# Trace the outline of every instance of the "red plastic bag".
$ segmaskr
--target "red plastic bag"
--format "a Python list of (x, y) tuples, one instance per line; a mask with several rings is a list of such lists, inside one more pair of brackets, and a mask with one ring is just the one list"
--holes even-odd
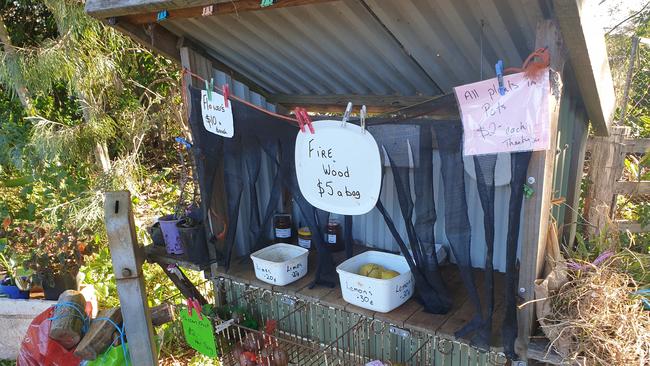
[(51, 323), (50, 319), (55, 308), (51, 307), (40, 314), (32, 321), (22, 342), (17, 361), (17, 366), (78, 366), (82, 360), (73, 355), (74, 349), (68, 350), (55, 341), (48, 338)]

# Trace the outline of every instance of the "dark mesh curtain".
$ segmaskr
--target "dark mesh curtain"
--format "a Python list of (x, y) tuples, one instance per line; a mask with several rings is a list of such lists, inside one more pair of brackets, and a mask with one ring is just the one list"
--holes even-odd
[[(325, 247), (322, 238), (329, 214), (316, 209), (309, 205), (300, 193), (295, 175), (294, 160), (295, 138), (298, 128), (288, 121), (268, 114), (240, 102), (231, 100), (235, 125), (235, 134), (233, 138), (225, 138), (208, 132), (203, 126), (200, 101), (201, 90), (190, 87), (190, 93), (192, 104), (190, 123), (195, 144), (200, 147), (202, 155), (197, 158), (197, 171), (201, 188), (202, 202), (212, 202), (216, 187), (223, 185), (225, 191), (227, 226), (225, 238), (217, 247), (219, 263), (228, 268), (230, 264), (237, 232), (237, 222), (240, 214), (243, 190), (249, 190), (249, 216), (245, 226), (247, 237), (251, 238), (253, 250), (262, 248), (273, 240), (267, 234), (271, 232), (272, 218), (280, 204), (282, 190), (290, 192), (304, 219), (314, 234), (312, 239), (318, 251), (318, 258), (316, 282), (332, 286), (336, 284), (336, 274), (331, 254)], [(260, 167), (262, 158), (271, 160), (272, 186), (270, 190), (270, 196), (267, 202), (259, 202), (256, 184), (260, 178)], [(219, 181), (217, 171), (223, 165), (223, 181)], [(209, 206), (202, 204), (205, 218), (209, 213)]]
[[(379, 146), (386, 154), (396, 190), (403, 222), (406, 228), (407, 237), (403, 238), (398, 231), (392, 217), (385, 209), (381, 200), (376, 204), (391, 233), (398, 244), (414, 276), (418, 296), (426, 311), (437, 314), (445, 314), (451, 307), (451, 300), (440, 273), (435, 248), (434, 225), (436, 220), (435, 203), (433, 195), (433, 172), (432, 159), (433, 149), (430, 124), (426, 121), (411, 123), (405, 122), (398, 124), (388, 124), (369, 127)], [(416, 203), (413, 202), (411, 184), (415, 186)], [(418, 215), (414, 225), (413, 218), (414, 210)], [(410, 179), (412, 169), (414, 178)]]

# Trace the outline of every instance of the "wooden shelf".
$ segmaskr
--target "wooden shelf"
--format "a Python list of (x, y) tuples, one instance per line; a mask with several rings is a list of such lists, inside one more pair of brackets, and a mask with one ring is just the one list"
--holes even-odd
[[(436, 334), (455, 341), (454, 333), (469, 321), (474, 314), (474, 304), (468, 300), (467, 293), (461, 281), (458, 268), (454, 265), (446, 265), (442, 267), (442, 275), (453, 299), (454, 306), (447, 314), (441, 315), (427, 313), (416, 299), (412, 298), (396, 309), (388, 313), (380, 313), (361, 308), (343, 301), (339, 285), (333, 288), (321, 286), (310, 287), (315, 279), (316, 253), (310, 251), (309, 260), (309, 271), (306, 276), (295, 282), (285, 286), (272, 285), (261, 281), (255, 277), (252, 261), (247, 257), (233, 259), (230, 269), (226, 272), (220, 267), (215, 274), (216, 276), (285, 294), (331, 307), (363, 315), (367, 317), (383, 321), (398, 327), (430, 334)], [(495, 272), (495, 305), (493, 320), (493, 334), (491, 351), (498, 352), (502, 351), (500, 332), (505, 311), (503, 298), (505, 281), (503, 273)], [(483, 285), (484, 272), (480, 270), (473, 270), (475, 281), (482, 300), (484, 296)], [(333, 253), (336, 266), (346, 259), (344, 252)], [(355, 255), (372, 248), (362, 247), (355, 247)], [(466, 338), (459, 341), (467, 342)]]
[(186, 255), (175, 255), (167, 253), (165, 247), (152, 245), (148, 245), (144, 247), (144, 251), (146, 255), (147, 261), (152, 262), (157, 262), (165, 264), (175, 264), (181, 267), (196, 271), (201, 271), (206, 268), (194, 263), (189, 261)]

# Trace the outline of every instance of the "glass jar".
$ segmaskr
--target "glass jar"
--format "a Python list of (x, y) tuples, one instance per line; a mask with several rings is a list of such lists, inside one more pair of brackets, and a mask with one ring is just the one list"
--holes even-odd
[(330, 219), (327, 226), (326, 232), (325, 243), (329, 250), (334, 251), (340, 251), (344, 249), (343, 244), (341, 238), (341, 229), (340, 225), (336, 219)]
[(304, 248), (310, 250), (312, 249), (312, 245), (311, 241), (312, 237), (309, 227), (301, 227), (298, 231), (298, 244), (299, 246)]
[(275, 240), (276, 243), (291, 243), (292, 234), (291, 221), (291, 216), (288, 214), (279, 214), (275, 216), (274, 230)]

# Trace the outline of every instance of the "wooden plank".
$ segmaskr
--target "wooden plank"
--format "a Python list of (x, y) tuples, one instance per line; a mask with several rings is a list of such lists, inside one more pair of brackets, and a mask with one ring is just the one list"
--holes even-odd
[(561, 243), (568, 245), (574, 241), (577, 229), (577, 224), (579, 217), (579, 209), (573, 209), (579, 207), (582, 190), (582, 183), (588, 136), (588, 122), (585, 111), (581, 111), (577, 116), (573, 128), (571, 146), (571, 159), (568, 171), (569, 176), (568, 181), (566, 199), (566, 203), (568, 207), (565, 211), (565, 216), (563, 228), (561, 233), (562, 237)]
[(617, 194), (630, 195), (635, 196), (642, 195), (646, 195), (650, 194), (650, 181), (641, 181), (639, 182), (616, 182), (615, 187), (614, 193)]
[(158, 364), (156, 345), (146, 293), (146, 289), (142, 275), (142, 265), (144, 257), (144, 251), (138, 246), (131, 204), (130, 192), (125, 191), (107, 192), (105, 196), (105, 223), (111, 256), (125, 327), (125, 332), (128, 337), (131, 361), (132, 365), (153, 366)]
[(428, 111), (427, 116), (437, 115), (445, 119), (455, 119), (459, 117), (457, 106), (455, 98), (451, 94), (435, 96), (402, 96), (392, 95), (388, 96), (368, 95), (335, 94), (333, 95), (298, 95), (272, 94), (268, 96), (268, 101), (280, 104), (290, 109), (297, 107), (302, 107), (307, 109), (311, 112), (330, 113), (343, 113), (348, 102), (352, 102), (355, 105), (366, 105), (369, 113), (378, 113), (392, 111), (422, 103), (427, 103), (431, 107)]
[(614, 196), (616, 187), (616, 182), (622, 176), (624, 154), (622, 142), (630, 129), (626, 127), (614, 126), (609, 137), (595, 137), (592, 139), (593, 143), (593, 147), (591, 155), (591, 165), (589, 169), (588, 178), (589, 184), (584, 201), (584, 216), (587, 222), (593, 224), (587, 228), (591, 237), (597, 235), (600, 229), (606, 226), (609, 221), (615, 205), (615, 200)]
[[(254, 11), (259, 11), (283, 8), (336, 1), (338, 0), (275, 0), (272, 6), (262, 7), (260, 0), (240, 0), (236, 1), (230, 1), (222, 3), (212, 4), (212, 13), (205, 16), (214, 16), (231, 14), (235, 14), (239, 15), (245, 12)], [(203, 17), (204, 10), (205, 6), (195, 6), (193, 7), (187, 7), (176, 9), (163, 9), (168, 11), (168, 17), (165, 19), (182, 19)], [(149, 24), (157, 22), (158, 11), (121, 16), (119, 19), (125, 19), (134, 24)]]
[(640, 223), (628, 220), (616, 220), (615, 223), (619, 230), (622, 231), (628, 231), (632, 233), (642, 233), (650, 231), (650, 226), (643, 226)]
[(433, 334), (437, 332), (440, 327), (448, 318), (452, 316), (458, 308), (460, 308), (467, 298), (467, 292), (462, 283), (457, 267), (450, 265), (442, 268), (442, 274), (448, 290), (452, 299), (453, 308), (446, 314), (432, 314), (424, 311), (424, 308), (417, 311), (404, 322), (404, 327), (427, 333)]
[(159, 11), (166, 9), (176, 9), (194, 6), (201, 6), (230, 1), (231, 0), (86, 0), (85, 5), (85, 11), (91, 16), (99, 18), (104, 18), (120, 16), (130, 14)]
[[(551, 148), (545, 151), (533, 151), (528, 170), (528, 176), (534, 179), (535, 183), (531, 185), (535, 192), (532, 198), (525, 199), (523, 205), (524, 217), (522, 221), (523, 237), (520, 257), (519, 288), (524, 301), (531, 301), (534, 297), (534, 282), (540, 275), (543, 268), (544, 252), (550, 217), (554, 167), (555, 163), (555, 151), (557, 144), (557, 133), (562, 87), (558, 86), (556, 95), (552, 95), (549, 99)], [(564, 68), (566, 50), (563, 43), (559, 28), (556, 22), (552, 20), (543, 20), (538, 23), (537, 27), (535, 48), (548, 47), (551, 57), (551, 68), (558, 73), (558, 79), (560, 79)], [(522, 358), (526, 360), (526, 350), (533, 325), (534, 307), (529, 306), (518, 310), (518, 337), (516, 345), (516, 350)], [(561, 80), (556, 81), (561, 85)]]
[[(609, 129), (615, 108), (615, 93), (607, 53), (605, 41), (602, 28), (598, 22), (593, 21), (595, 8), (589, 5), (589, 3), (581, 0), (553, 0), (554, 13), (562, 31), (562, 36), (569, 52), (569, 58), (577, 80), (582, 98), (596, 135), (605, 136), (609, 134)], [(535, 45), (538, 47), (546, 45)]]
[(118, 325), (122, 325), (122, 316), (120, 307), (102, 310), (98, 314), (97, 319), (92, 321), (89, 329), (74, 351), (75, 356), (85, 360), (95, 360), (97, 356), (103, 354), (113, 341), (113, 334), (117, 331), (112, 323), (106, 320), (99, 320), (104, 318), (109, 319), (114, 323)]
[(175, 264), (181, 267), (189, 269), (196, 271), (200, 271), (204, 270), (198, 265), (189, 261), (186, 255), (182, 255), (168, 254), (165, 248), (160, 246), (150, 245), (146, 245), (144, 249), (146, 256), (147, 261), (151, 263), (160, 263), (169, 265), (171, 264)]
[(396, 326), (400, 327), (404, 327), (407, 320), (413, 315), (417, 312), (423, 309), (422, 305), (415, 299), (411, 298), (404, 304), (390, 312), (386, 313), (382, 313), (378, 312), (375, 313), (375, 319), (387, 322)]
[(163, 27), (157, 24), (147, 27), (140, 25), (135, 25), (126, 21), (122, 21), (115, 25), (115, 28), (125, 34), (145, 48), (146, 48), (159, 53), (180, 65), (180, 57), (178, 47), (178, 37), (174, 34)]
[(650, 150), (650, 138), (640, 138), (636, 139), (625, 139), (624, 142), (625, 148), (624, 146), (624, 151), (628, 153), (644, 153)]

